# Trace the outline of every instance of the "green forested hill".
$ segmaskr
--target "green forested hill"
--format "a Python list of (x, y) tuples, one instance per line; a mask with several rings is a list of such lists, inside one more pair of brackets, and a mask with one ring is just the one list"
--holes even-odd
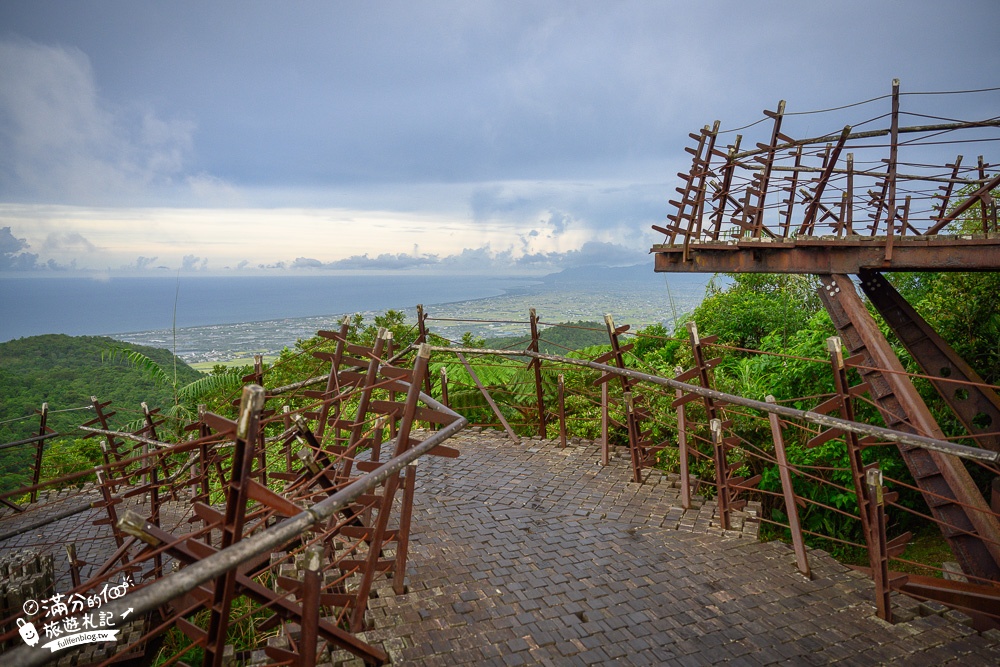
[[(0, 344), (0, 444), (37, 434), (38, 417), (24, 419), (47, 402), (50, 410), (49, 425), (58, 431), (65, 431), (91, 418), (92, 413), (88, 411), (58, 412), (90, 405), (90, 396), (96, 396), (102, 401), (112, 400), (112, 408), (118, 413), (113, 420), (116, 426), (133, 421), (141, 416), (140, 402), (145, 401), (152, 408), (170, 406), (173, 401), (173, 389), (157, 385), (141, 370), (121, 364), (102, 361), (102, 354), (112, 346), (125, 346), (140, 352), (158, 363), (173, 376), (173, 355), (167, 350), (123, 343), (104, 337), (83, 336), (75, 337), (59, 334), (23, 338)], [(181, 386), (199, 378), (201, 374), (178, 360), (177, 365), (177, 381)]]
[[(539, 333), (540, 341), (540, 351), (544, 353), (561, 355), (568, 351), (596, 345), (608, 344), (609, 340), (605, 323), (593, 321), (579, 321), (571, 323), (567, 323), (542, 329)], [(486, 346), (491, 348), (510, 349), (525, 349), (531, 341), (530, 336), (512, 336), (491, 338), (486, 341)]]

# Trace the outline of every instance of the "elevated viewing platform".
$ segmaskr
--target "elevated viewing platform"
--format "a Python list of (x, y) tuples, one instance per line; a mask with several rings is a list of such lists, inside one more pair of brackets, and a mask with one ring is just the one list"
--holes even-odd
[(890, 271), (1000, 271), (1000, 232), (986, 234), (942, 235), (899, 237), (891, 241), (885, 236), (874, 237), (854, 235), (838, 237), (833, 235), (786, 238), (766, 236), (720, 240), (692, 240), (686, 245), (659, 244), (652, 247), (651, 252), (655, 253), (654, 270), (658, 272), (723, 273), (857, 274), (865, 270)]
[[(902, 109), (898, 80), (887, 97), (828, 110), (786, 113), (784, 101), (749, 128), (770, 120), (771, 136), (746, 149), (743, 135), (720, 130), (720, 122), (689, 135), (694, 142), (690, 171), (678, 174), (683, 182), (666, 226), (652, 226), (666, 238), (652, 247), (658, 272), (727, 272), (856, 274), (863, 270), (894, 271), (1000, 271), (1000, 237), (995, 196), (1000, 176), (981, 154), (974, 162), (952, 152), (969, 145), (993, 147), (1000, 138), (1000, 122), (995, 117), (977, 121), (957, 121), (927, 113), (925, 98)], [(873, 104), (887, 98), (892, 101), (888, 114), (858, 120), (819, 136), (792, 138), (788, 125), (806, 116), (817, 124), (849, 108), (852, 115), (871, 113)], [(889, 127), (873, 130), (861, 127), (887, 116)], [(907, 125), (910, 118), (948, 121), (931, 124)], [(921, 113), (909, 110), (919, 103)]]

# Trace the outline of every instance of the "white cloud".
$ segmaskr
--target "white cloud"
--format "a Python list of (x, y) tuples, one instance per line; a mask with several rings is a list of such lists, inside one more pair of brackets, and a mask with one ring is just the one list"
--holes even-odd
[(0, 40), (0, 171), (4, 176), (0, 192), (6, 200), (78, 203), (137, 200), (146, 197), (151, 189), (172, 183), (181, 173), (185, 157), (192, 149), (193, 123), (159, 118), (151, 109), (119, 109), (100, 98), (89, 58), (79, 49), (45, 45), (21, 39)]

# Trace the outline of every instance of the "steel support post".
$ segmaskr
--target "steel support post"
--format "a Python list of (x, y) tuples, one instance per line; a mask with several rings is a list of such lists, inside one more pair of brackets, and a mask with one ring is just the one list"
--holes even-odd
[(884, 501), (881, 470), (877, 468), (869, 468), (866, 472), (866, 491), (868, 515), (868, 523), (870, 535), (869, 544), (869, 556), (875, 589), (877, 613), (880, 618), (888, 622), (892, 622), (890, 595)]
[[(768, 415), (779, 473), (786, 514), (788, 518), (790, 532), (798, 570), (807, 578), (811, 578), (811, 574), (802, 531), (798, 514), (798, 500), (795, 493), (787, 458), (780, 418), (773, 412)], [(765, 398), (768, 403), (776, 403), (775, 397), (770, 395)]]
[(559, 374), (557, 382), (557, 400), (559, 415), (559, 433), (560, 447), (565, 448), (567, 444), (566, 413), (565, 410), (565, 397), (564, 378), (563, 374)]
[[(39, 440), (36, 446), (35, 458), (33, 467), (32, 478), (32, 487), (37, 487), (39, 483), (44, 449), (45, 440)], [(53, 431), (47, 426), (48, 408), (48, 402), (42, 404), (41, 412), (39, 412), (40, 420), (38, 435), (40, 438)], [(30, 495), (30, 502), (33, 503), (37, 501), (37, 488), (33, 488)]]
[[(534, 375), (538, 416), (538, 435), (542, 438), (546, 437), (544, 400), (541, 370), (542, 361), (538, 358), (533, 358), (529, 364), (533, 368)], [(534, 308), (529, 309), (529, 316), (531, 339), (528, 349), (535, 352), (540, 352), (538, 323), (539, 319)]]
[(873, 271), (862, 271), (859, 275), (863, 291), (926, 375), (943, 379), (929, 381), (980, 446), (995, 451), (1000, 451), (1000, 398), (995, 391), (986, 386), (983, 380), (915, 310), (881, 273)]
[(517, 444), (520, 440), (507, 421), (491, 396), (465, 357), (460, 353), (455, 353), (459, 360), (464, 366), (476, 386), (483, 395), (494, 414), (495, 414), (511, 440)]
[(440, 367), (441, 397), (441, 401), (445, 406), (450, 407), (448, 395), (448, 384), (447, 369), (444, 365)]
[(398, 596), (406, 593), (405, 578), (406, 566), (408, 555), (408, 547), (415, 491), (417, 466), (413, 464), (406, 467), (403, 482), (403, 497), (400, 513), (395, 562), (393, 570), (393, 589)]
[[(985, 579), (1000, 580), (1000, 523), (959, 458), (931, 450), (900, 445), (900, 451), (962, 569), (967, 574)], [(944, 440), (943, 433), (907, 376), (901, 364), (857, 293), (850, 278), (845, 275), (821, 276), (820, 296), (847, 348), (860, 359), (859, 369), (888, 428)]]
[[(680, 485), (680, 495), (682, 508), (686, 510), (691, 509), (691, 497), (690, 478), (688, 464), (688, 452), (686, 411), (684, 403), (676, 406), (678, 440), (678, 450)], [(681, 390), (677, 389), (675, 395), (678, 400), (684, 395)], [(674, 373), (679, 374), (683, 370), (677, 366)]]
[(608, 466), (610, 463), (609, 419), (609, 406), (608, 383), (604, 381), (601, 386), (601, 466)]
[(727, 464), (722, 424), (721, 420), (714, 418), (710, 422), (710, 427), (713, 446), (716, 479), (718, 512), (721, 529), (730, 530), (730, 491), (727, 481)]
[(300, 664), (304, 667), (310, 667), (316, 664), (317, 653), (322, 561), (323, 551), (322, 547), (310, 547), (305, 552), (302, 593), (302, 612), (300, 630), (300, 638), (298, 643)]
[[(229, 547), (242, 539), (245, 520), (251, 471), (254, 458), (254, 448), (258, 438), (260, 414), (264, 408), (265, 394), (264, 389), (257, 385), (247, 385), (243, 390), (238, 417), (230, 478), (227, 485), (227, 499), (222, 528), (221, 550)], [(207, 667), (222, 667), (232, 602), (236, 589), (237, 569), (234, 568), (215, 580), (214, 590), (203, 664)]]

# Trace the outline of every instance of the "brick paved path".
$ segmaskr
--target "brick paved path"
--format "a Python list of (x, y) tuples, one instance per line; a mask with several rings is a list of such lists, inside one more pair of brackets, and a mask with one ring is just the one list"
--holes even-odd
[[(682, 665), (832, 664), (1000, 665), (1000, 632), (979, 634), (954, 620), (933, 615), (890, 626), (875, 618), (871, 582), (817, 551), (810, 552), (814, 581), (797, 574), (791, 549), (781, 543), (761, 543), (741, 532), (724, 533), (711, 525), (712, 503), (683, 514), (670, 479), (654, 471), (644, 485), (630, 483), (627, 460), (619, 457), (607, 468), (599, 467), (599, 448), (589, 443), (560, 450), (554, 442), (525, 441), (516, 446), (498, 432), (463, 432), (449, 443), (463, 451), (459, 459), (426, 459), (421, 462), (406, 596), (385, 595), (371, 602), (372, 629), (363, 636), (384, 646), (396, 664), (579, 665), (591, 664)], [(904, 597), (903, 616), (915, 617), (916, 603)]]

